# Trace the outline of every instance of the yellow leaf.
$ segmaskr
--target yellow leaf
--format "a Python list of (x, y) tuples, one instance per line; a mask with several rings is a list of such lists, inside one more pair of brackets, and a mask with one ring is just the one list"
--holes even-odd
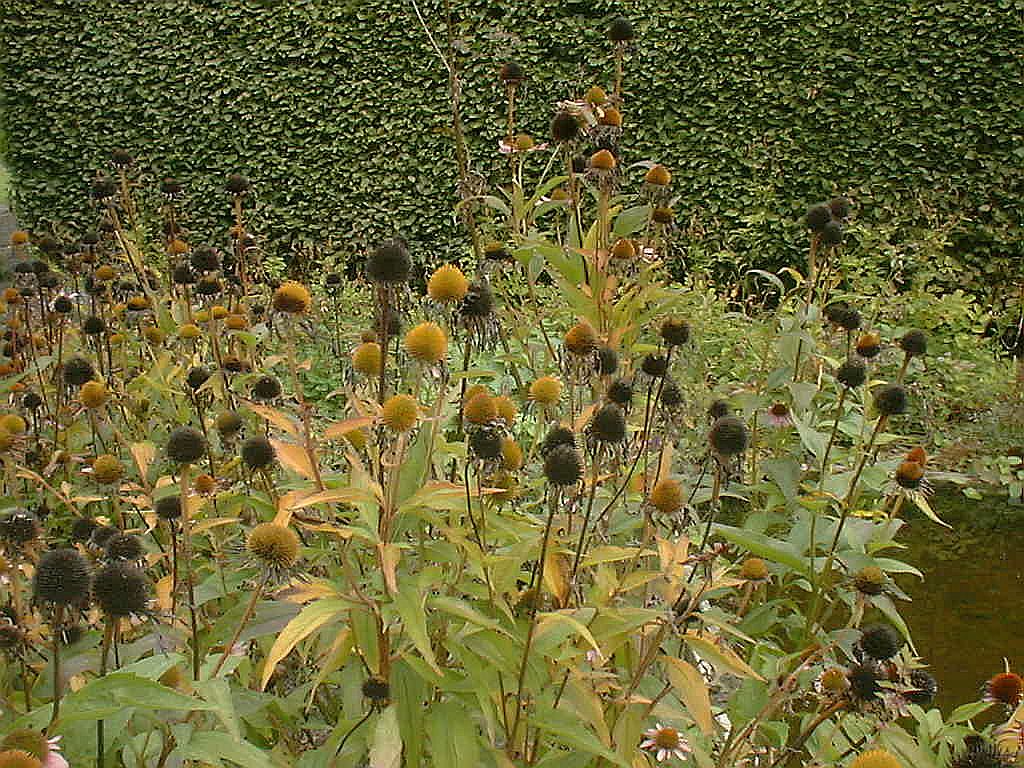
[(148, 472), (156, 453), (155, 445), (150, 442), (132, 443), (130, 450), (134, 460), (140, 476), (143, 480), (148, 476)]
[(724, 669), (737, 675), (763, 681), (763, 677), (756, 672), (733, 651), (723, 644), (716, 642), (717, 638), (705, 632), (702, 636), (692, 631), (687, 631), (683, 636), (684, 641), (700, 656), (720, 670)]
[(296, 473), (309, 480), (314, 480), (316, 476), (308, 454), (302, 446), (292, 443), (288, 443), (278, 440), (270, 440), (279, 461), (285, 466)]
[(295, 437), (300, 437), (300, 432), (298, 426), (293, 418), (282, 412), (269, 407), (252, 403), (247, 403), (247, 407), (252, 411), (266, 420)]
[(370, 503), (374, 502), (373, 495), (365, 490), (348, 487), (344, 488), (330, 489), (323, 491), (305, 495), (305, 497), (291, 505), (291, 510), (297, 510), (324, 503), (325, 504), (340, 502), (352, 504), (365, 503)]
[(546, 554), (545, 560), (544, 583), (550, 592), (555, 596), (558, 606), (564, 606), (569, 595), (570, 585), (569, 575), (570, 565), (567, 558), (563, 555), (549, 550)]
[(360, 416), (334, 423), (328, 426), (324, 433), (324, 438), (329, 440), (343, 438), (350, 432), (367, 427), (373, 423), (373, 417), (365, 416)]
[(713, 720), (708, 689), (704, 679), (698, 670), (686, 661), (665, 655), (661, 658), (670, 681), (677, 694), (702, 732), (706, 735), (711, 735), (713, 728)]
[(198, 535), (214, 528), (238, 522), (240, 518), (236, 517), (221, 517), (208, 519), (197, 522), (192, 525), (191, 529), (192, 535)]
[(380, 560), (384, 578), (389, 594), (393, 595), (397, 594), (398, 589), (397, 582), (397, 567), (401, 553), (400, 548), (395, 544), (378, 544), (378, 548), (380, 553)]
[(308, 605), (284, 627), (271, 648), (264, 662), (260, 686), (260, 690), (264, 689), (274, 672), (276, 665), (282, 660), (303, 640), (317, 630), (331, 622), (346, 610), (348, 606), (344, 601), (336, 599), (323, 599)]
[(172, 601), (171, 596), (173, 584), (172, 574), (168, 574), (157, 581), (154, 590), (157, 605), (160, 611), (167, 614), (171, 613), (171, 607)]

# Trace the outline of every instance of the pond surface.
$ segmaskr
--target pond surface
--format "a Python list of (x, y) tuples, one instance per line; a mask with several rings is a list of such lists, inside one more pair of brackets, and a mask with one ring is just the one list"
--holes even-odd
[(918, 652), (940, 683), (936, 704), (946, 716), (958, 705), (979, 699), (985, 681), (1004, 668), (1004, 656), (1018, 673), (1024, 666), (1024, 629), (1019, 608), (1024, 591), (1024, 508), (1008, 506), (1001, 498), (970, 501), (954, 489), (937, 493), (931, 502), (934, 509), (953, 529), (944, 529), (916, 513), (907, 514), (908, 524), (898, 538), (909, 547), (899, 558), (911, 563), (925, 574), (925, 582), (911, 578), (898, 580), (901, 586), (913, 599), (912, 603), (899, 602), (899, 610), (909, 625)]

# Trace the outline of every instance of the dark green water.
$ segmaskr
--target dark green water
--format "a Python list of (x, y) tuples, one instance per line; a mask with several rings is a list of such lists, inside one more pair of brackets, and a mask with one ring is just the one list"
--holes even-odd
[(899, 539), (909, 547), (899, 558), (911, 563), (925, 574), (924, 583), (915, 578), (900, 578), (899, 584), (914, 600), (910, 603), (899, 603), (899, 609), (909, 625), (918, 652), (941, 685), (936, 704), (947, 716), (957, 705), (979, 699), (985, 680), (1004, 669), (1004, 656), (1018, 672), (1024, 665), (1024, 643), (1018, 605), (1024, 592), (1024, 507), (1010, 507), (1000, 498), (970, 501), (954, 490), (937, 494), (931, 499), (934, 510), (954, 528), (944, 529), (920, 515), (912, 514)]

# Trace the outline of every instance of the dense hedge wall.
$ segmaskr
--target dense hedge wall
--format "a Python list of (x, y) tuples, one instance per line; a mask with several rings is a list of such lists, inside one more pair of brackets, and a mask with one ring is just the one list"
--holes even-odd
[[(693, 253), (736, 252), (739, 263), (776, 263), (794, 255), (801, 239), (792, 222), (810, 202), (836, 192), (851, 194), (864, 217), (920, 224), (923, 211), (962, 214), (957, 244), (976, 260), (1019, 252), (1019, 201), (1024, 190), (1024, 99), (1018, 57), (1024, 46), (1022, 0), (850, 0), (844, 4), (819, 0), (642, 0), (624, 5), (603, 0), (522, 1), (452, 0), (464, 54), (465, 118), (475, 169), (491, 175), (503, 165), (496, 151), (504, 110), (496, 73), (503, 59), (516, 58), (531, 75), (524, 97), (525, 130), (544, 135), (553, 101), (610, 79), (611, 57), (604, 35), (608, 20), (622, 12), (635, 22), (638, 39), (627, 66), (626, 160), (654, 157), (675, 172), (683, 239)], [(222, 184), (229, 171), (247, 172), (257, 185), (262, 232), (272, 243), (331, 239), (351, 250), (397, 229), (427, 258), (464, 245), (452, 217), (455, 175), (444, 70), (417, 21), (411, 3), (386, 0), (5, 0), (0, 90), (17, 211), (29, 225), (88, 224), (88, 179), (118, 145), (133, 151), (152, 178), (171, 174), (188, 182), (194, 227), (208, 237), (226, 221)], [(445, 39), (439, 0), (419, 3), (439, 40)]]

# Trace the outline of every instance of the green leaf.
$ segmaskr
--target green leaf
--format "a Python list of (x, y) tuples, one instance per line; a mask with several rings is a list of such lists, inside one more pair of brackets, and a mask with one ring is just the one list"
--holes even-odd
[(309, 604), (293, 619), (284, 628), (273, 644), (264, 661), (260, 690), (264, 689), (274, 672), (277, 663), (284, 659), (295, 647), (300, 642), (314, 632), (334, 620), (350, 607), (346, 602), (335, 598), (324, 598)]
[(437, 662), (428, 634), (424, 609), (424, 603), (425, 599), (421, 592), (409, 582), (404, 582), (394, 597), (394, 604), (402, 619), (405, 629), (416, 648), (430, 666), (439, 676), (443, 674), (441, 669)]
[(399, 726), (396, 707), (392, 704), (383, 711), (377, 721), (369, 751), (369, 765), (373, 768), (398, 768), (401, 764), (403, 744)]
[(714, 524), (713, 530), (729, 541), (740, 546), (758, 556), (787, 566), (807, 577), (809, 565), (807, 560), (790, 544), (755, 531), (749, 531), (721, 524)]

